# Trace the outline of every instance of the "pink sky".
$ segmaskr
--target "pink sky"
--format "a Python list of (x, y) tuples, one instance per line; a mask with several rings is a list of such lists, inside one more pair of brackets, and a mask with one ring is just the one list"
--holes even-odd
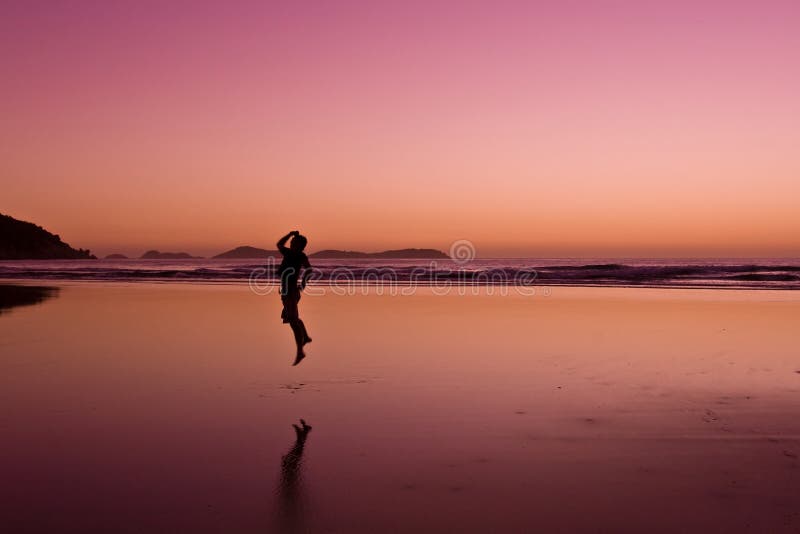
[(211, 254), (239, 245), (271, 246), (284, 232), (297, 228), (310, 236), (310, 249), (339, 248), (371, 250), (413, 246), (446, 249), (454, 239), (471, 239), (482, 256), (744, 256), (800, 256), (800, 2), (619, 1), (326, 3), (287, 2), (4, 2), (0, 9), (0, 212), (41, 224), (74, 245), (102, 253), (138, 254), (149, 248)]

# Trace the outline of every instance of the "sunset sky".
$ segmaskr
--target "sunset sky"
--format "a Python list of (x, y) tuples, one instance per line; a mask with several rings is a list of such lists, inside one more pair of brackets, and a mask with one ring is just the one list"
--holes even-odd
[(454, 239), (471, 239), (481, 256), (800, 256), (800, 1), (628, 1), (476, 2), (198, 2), (84, 2), (4, 1), (0, 7), (0, 212), (43, 225), (76, 247), (138, 255), (151, 248), (208, 255), (240, 245), (271, 246), (287, 230), (298, 229), (309, 236), (311, 251), (326, 248), (373, 250), (416, 246), (446, 250)]

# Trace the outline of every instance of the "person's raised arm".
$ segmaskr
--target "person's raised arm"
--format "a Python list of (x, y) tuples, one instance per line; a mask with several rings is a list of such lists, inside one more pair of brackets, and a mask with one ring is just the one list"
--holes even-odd
[(288, 233), (280, 239), (277, 243), (277, 248), (283, 255), (289, 250), (285, 246), (286, 242), (293, 236), (299, 234), (299, 232), (295, 230)]

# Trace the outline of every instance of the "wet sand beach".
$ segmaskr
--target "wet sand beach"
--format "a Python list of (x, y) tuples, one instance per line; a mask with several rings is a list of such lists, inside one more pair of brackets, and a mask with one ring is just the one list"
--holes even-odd
[(305, 295), (299, 306), (313, 340), (301, 365), (291, 368), (294, 346), (290, 331), (281, 322), (278, 295), (255, 295), (246, 285), (47, 282), (59, 288), (26, 306), (6, 307), (0, 318), (0, 500), (0, 525), (5, 532), (781, 532), (800, 532), (800, 356), (796, 347), (800, 294), (792, 291), (559, 287), (527, 297), (509, 288), (470, 288), (467, 295), (437, 295), (433, 288), (417, 288), (412, 296), (379, 295), (379, 288), (358, 288), (354, 295)]

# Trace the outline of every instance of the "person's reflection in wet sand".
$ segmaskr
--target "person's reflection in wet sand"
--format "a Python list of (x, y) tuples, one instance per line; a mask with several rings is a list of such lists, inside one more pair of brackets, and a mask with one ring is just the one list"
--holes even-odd
[(303, 516), (304, 494), (302, 486), (302, 458), (307, 437), (312, 428), (304, 420), (300, 418), (301, 426), (293, 424), (296, 436), (295, 443), (282, 458), (280, 483), (278, 488), (279, 506), (278, 513), (279, 533), (293, 533), (303, 531)]

